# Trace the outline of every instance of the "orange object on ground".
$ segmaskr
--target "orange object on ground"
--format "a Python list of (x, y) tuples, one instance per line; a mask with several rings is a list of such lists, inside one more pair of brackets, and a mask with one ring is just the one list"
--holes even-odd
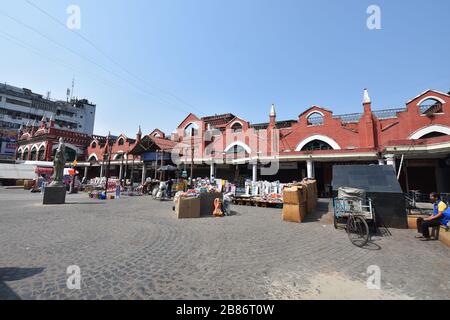
[(224, 214), (222, 210), (222, 201), (218, 198), (217, 197), (214, 201), (214, 205), (215, 209), (213, 213), (214, 216), (218, 216), (220, 217), (224, 216)]

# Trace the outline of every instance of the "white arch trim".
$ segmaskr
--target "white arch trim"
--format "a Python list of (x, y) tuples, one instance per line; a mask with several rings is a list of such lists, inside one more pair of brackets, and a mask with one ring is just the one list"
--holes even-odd
[(116, 160), (121, 156), (123, 156), (125, 160), (125, 152), (121, 150), (120, 151), (116, 151), (118, 152), (114, 155), (113, 159)]
[(184, 130), (187, 130), (185, 129), (192, 125), (194, 128), (198, 130), (200, 127), (197, 122), (193, 121), (191, 122), (189, 122), (185, 127), (184, 125)]
[(251, 154), (251, 148), (243, 142), (237, 141), (235, 142), (234, 142), (228, 146), (227, 147), (224, 151), (224, 152), (228, 152), (231, 149), (236, 146), (239, 146), (243, 148), (247, 153)]
[(306, 115), (306, 119), (307, 119), (314, 114), (318, 114), (322, 116), (322, 117), (326, 117), (325, 116), (321, 111), (315, 110), (313, 111), (312, 111)]
[(432, 126), (425, 127), (418, 130), (413, 133), (409, 138), (411, 140), (415, 140), (420, 139), (424, 136), (430, 133), (435, 132), (444, 133), (442, 134), (450, 135), (450, 127), (448, 127), (441, 125), (430, 125)]
[(417, 106), (419, 106), (424, 102), (427, 100), (436, 100), (440, 102), (441, 104), (445, 104), (445, 101), (442, 99), (436, 96), (427, 96), (423, 98), (417, 103)]
[(230, 126), (231, 129), (234, 125), (238, 124), (242, 127), (244, 127), (244, 125), (241, 121), (237, 120), (233, 122)]
[(93, 156), (96, 160), (97, 162), (98, 160), (98, 156), (94, 153), (90, 154), (88, 157), (88, 162)]
[(326, 136), (320, 135), (314, 135), (307, 138), (300, 142), (295, 151), (299, 152), (300, 151), (309, 143), (315, 140), (319, 140), (324, 142), (328, 144), (335, 150), (341, 150), (341, 148), (338, 143), (334, 140)]

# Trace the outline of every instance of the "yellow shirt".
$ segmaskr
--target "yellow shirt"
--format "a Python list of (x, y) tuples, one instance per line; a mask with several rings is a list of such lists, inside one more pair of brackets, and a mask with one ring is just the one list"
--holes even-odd
[(447, 209), (447, 205), (442, 201), (440, 201), (438, 205), (438, 214), (439, 212), (443, 212)]

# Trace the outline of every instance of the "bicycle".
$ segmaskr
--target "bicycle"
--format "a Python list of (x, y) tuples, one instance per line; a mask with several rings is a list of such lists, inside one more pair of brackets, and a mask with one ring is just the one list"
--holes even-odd
[(336, 229), (341, 226), (345, 228), (348, 235), (348, 237), (352, 244), (358, 247), (364, 247), (370, 241), (370, 231), (368, 221), (372, 221), (376, 225), (374, 210), (371, 199), (367, 199), (367, 205), (364, 200), (348, 198), (347, 199), (333, 198), (334, 216), (334, 225)]

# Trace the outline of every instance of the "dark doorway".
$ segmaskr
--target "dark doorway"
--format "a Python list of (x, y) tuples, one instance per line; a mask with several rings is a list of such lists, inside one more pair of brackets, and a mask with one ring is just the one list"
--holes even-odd
[(407, 170), (408, 178), (409, 190), (420, 190), (421, 193), (429, 193), (433, 192), (437, 190), (436, 177), (435, 167), (408, 167)]

